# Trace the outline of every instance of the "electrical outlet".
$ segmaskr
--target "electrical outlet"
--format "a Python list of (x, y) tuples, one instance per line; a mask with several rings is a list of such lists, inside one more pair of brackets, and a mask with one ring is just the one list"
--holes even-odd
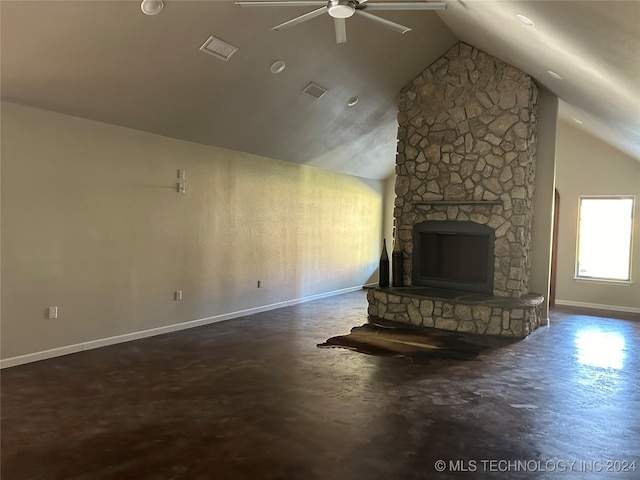
[(58, 308), (57, 306), (53, 306), (48, 308), (48, 318), (51, 319), (57, 319), (58, 317)]
[(183, 298), (183, 294), (182, 290), (176, 290), (174, 294), (174, 300), (182, 300)]

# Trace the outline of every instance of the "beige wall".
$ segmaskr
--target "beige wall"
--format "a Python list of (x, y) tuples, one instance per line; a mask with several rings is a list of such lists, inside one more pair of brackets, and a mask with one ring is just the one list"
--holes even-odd
[[(560, 194), (558, 269), (556, 297), (559, 304), (614, 307), (623, 310), (640, 312), (640, 204), (640, 162), (617, 150), (564, 120), (560, 119), (558, 123), (557, 139), (557, 188)], [(634, 242), (632, 257), (632, 285), (620, 285), (574, 280), (575, 267), (578, 205), (578, 196), (583, 195), (612, 195), (614, 194), (636, 195)]]
[[(253, 308), (364, 285), (375, 270), (379, 259), (383, 184), (310, 167), (177, 140), (13, 104), (2, 103), (2, 358), (6, 358)], [(186, 194), (176, 193), (177, 169), (186, 169)], [(58, 320), (45, 319), (46, 308), (54, 305), (59, 307)], [(173, 301), (174, 291), (180, 289), (185, 293), (183, 301)]]
[[(393, 247), (393, 213), (395, 198), (395, 192), (394, 188), (396, 175), (392, 174), (386, 179), (382, 183), (383, 194), (382, 199), (382, 208), (381, 212), (382, 220), (382, 226), (380, 242), (382, 243), (383, 239), (386, 239), (387, 251), (390, 262), (390, 276), (391, 274), (391, 255)], [(377, 267), (373, 274), (368, 280), (366, 284), (369, 285), (376, 285), (379, 281), (379, 271)], [(382, 246), (380, 249), (380, 255)]]
[(548, 322), (549, 295), (550, 287), (551, 251), (553, 220), (553, 212), (555, 181), (556, 125), (558, 110), (558, 97), (543, 87), (539, 87), (538, 124), (538, 141), (537, 145), (533, 223), (531, 233), (531, 270), (529, 284), (529, 291), (544, 295), (545, 300), (540, 307), (543, 325)]

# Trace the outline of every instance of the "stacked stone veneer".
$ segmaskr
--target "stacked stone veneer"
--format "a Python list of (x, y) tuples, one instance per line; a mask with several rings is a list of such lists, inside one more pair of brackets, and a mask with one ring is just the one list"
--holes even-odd
[[(515, 299), (528, 295), (537, 127), (537, 89), (531, 77), (519, 70), (471, 46), (460, 43), (435, 62), (403, 89), (399, 97), (398, 132), (394, 217), (396, 235), (404, 254), (404, 286), (412, 286), (413, 225), (426, 221), (467, 221), (487, 225), (495, 230), (493, 296)], [(370, 293), (370, 315), (386, 318), (396, 312), (410, 323), (462, 331), (525, 336), (539, 324), (534, 307), (493, 307), (463, 303), (450, 300), (419, 299), (396, 292), (392, 294), (380, 290)], [(420, 312), (420, 323), (414, 312)]]
[(537, 89), (530, 76), (466, 44), (458, 44), (405, 87), (400, 94), (399, 113), (396, 195), (394, 214), (396, 230), (404, 251), (404, 285), (411, 285), (413, 241), (413, 225), (430, 220), (469, 221), (488, 225), (495, 230), (495, 250), (494, 296), (518, 297), (528, 292), (536, 143)]

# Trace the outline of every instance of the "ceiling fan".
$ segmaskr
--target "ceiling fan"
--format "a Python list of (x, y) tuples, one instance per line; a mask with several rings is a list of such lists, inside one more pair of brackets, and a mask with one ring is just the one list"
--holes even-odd
[(411, 30), (410, 28), (371, 14), (367, 11), (384, 10), (444, 10), (447, 6), (447, 2), (429, 2), (425, 1), (403, 2), (370, 2), (363, 0), (284, 0), (280, 1), (241, 1), (235, 2), (236, 5), (252, 7), (272, 7), (295, 6), (321, 7), (287, 21), (272, 28), (272, 30), (282, 30), (296, 25), (326, 13), (333, 17), (337, 43), (346, 43), (346, 24), (345, 19), (355, 14), (400, 33), (405, 33)]

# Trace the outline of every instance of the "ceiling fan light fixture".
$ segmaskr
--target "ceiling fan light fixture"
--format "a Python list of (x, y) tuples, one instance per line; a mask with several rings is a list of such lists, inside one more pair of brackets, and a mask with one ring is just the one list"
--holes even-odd
[(355, 15), (402, 34), (412, 29), (378, 16), (368, 13), (368, 11), (385, 10), (395, 11), (410, 10), (420, 11), (425, 10), (443, 10), (447, 8), (447, 3), (443, 1), (383, 1), (379, 2), (363, 0), (263, 0), (257, 1), (253, 0), (235, 1), (235, 5), (254, 7), (314, 6), (318, 8), (293, 18), (272, 28), (272, 30), (280, 31), (289, 28), (327, 13), (333, 20), (337, 44), (346, 43), (346, 35), (345, 20)]
[(142, 0), (140, 7), (143, 13), (150, 16), (155, 15), (159, 13), (163, 10), (164, 6), (164, 0)]
[(327, 9), (330, 16), (334, 18), (348, 18), (352, 16), (355, 12), (355, 3), (351, 0), (330, 0)]

